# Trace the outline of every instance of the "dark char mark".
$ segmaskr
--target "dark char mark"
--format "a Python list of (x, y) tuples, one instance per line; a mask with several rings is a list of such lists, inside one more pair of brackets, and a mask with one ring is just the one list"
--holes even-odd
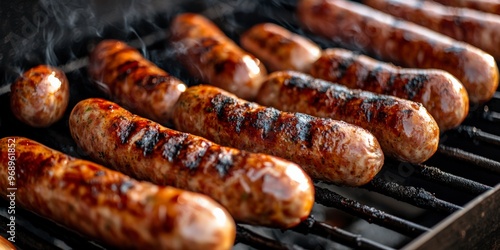
[(158, 142), (159, 140), (159, 132), (157, 128), (149, 126), (145, 128), (147, 129), (140, 139), (135, 142), (135, 145), (140, 148), (143, 149), (143, 155), (145, 156), (151, 153)]
[(418, 74), (417, 76), (411, 78), (405, 86), (405, 91), (408, 96), (409, 99), (413, 99), (421, 90), (425, 82), (428, 80), (426, 76), (422, 74)]
[(220, 152), (218, 155), (218, 161), (215, 167), (221, 177), (224, 177), (228, 172), (228, 171), (234, 163), (232, 154), (228, 152)]
[(222, 94), (218, 94), (211, 100), (211, 104), (213, 107), (219, 119), (223, 119), (226, 115), (225, 108), (236, 103), (236, 99), (235, 101), (234, 99), (229, 97)]
[(338, 63), (336, 72), (336, 76), (338, 79), (342, 79), (344, 76), (348, 68), (351, 66), (355, 59), (358, 55), (356, 54), (357, 55), (353, 55), (353, 57), (345, 58), (340, 58), (340, 60), (338, 60)]
[(251, 124), (252, 126), (263, 130), (262, 134), (263, 138), (267, 137), (270, 131), (272, 131), (273, 127), (274, 124), (279, 117), (280, 113), (280, 111), (274, 108), (270, 107), (262, 110), (259, 110), (257, 114), (257, 119)]
[(119, 128), (119, 138), (121, 143), (124, 144), (128, 142), (132, 133), (136, 126), (136, 124), (122, 117), (120, 118), (121, 122), (118, 124)]
[[(184, 157), (179, 153), (183, 159), (182, 160), (182, 165), (186, 167), (191, 170), (196, 170), (198, 167), (202, 159), (210, 145), (209, 143), (200, 142), (196, 141), (190, 141), (190, 142), (184, 144), (185, 155)], [(194, 145), (194, 148), (189, 146)]]
[(311, 123), (314, 118), (311, 116), (305, 114), (299, 113), (295, 113), (295, 117), (297, 118), (296, 128), (298, 132), (298, 136), (300, 140), (306, 142), (310, 145), (312, 144), (312, 140), (311, 129), (312, 125)]
[(169, 162), (173, 162), (176, 158), (180, 151), (183, 147), (184, 146), (184, 142), (188, 136), (187, 134), (183, 133), (178, 133), (180, 134), (173, 135), (169, 137), (167, 136), (169, 135), (165, 135), (166, 138), (168, 138), (164, 145), (163, 146), (163, 157), (165, 157)]

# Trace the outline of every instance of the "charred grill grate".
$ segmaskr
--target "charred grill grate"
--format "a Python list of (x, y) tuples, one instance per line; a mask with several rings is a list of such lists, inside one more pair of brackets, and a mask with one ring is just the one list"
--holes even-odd
[[(245, 225), (237, 225), (237, 247), (243, 245), (259, 249), (325, 249), (335, 243), (357, 249), (384, 249), (401, 248), (419, 237), (430, 233), (452, 213), (465, 210), (466, 204), (492, 189), (500, 183), (500, 165), (498, 154), (500, 150), (500, 132), (497, 127), (500, 120), (500, 92), (496, 92), (492, 100), (485, 105), (473, 109), (464, 124), (442, 136), (438, 151), (432, 159), (423, 164), (411, 164), (387, 160), (383, 170), (371, 183), (359, 188), (346, 188), (320, 182), (316, 182), (316, 203), (326, 208), (320, 212), (316, 211), (298, 226), (289, 230), (264, 229)], [(129, 44), (139, 47), (151, 60), (189, 84), (193, 80), (171, 59), (164, 38), (169, 18), (176, 12), (189, 11), (200, 12), (214, 19), (231, 38), (236, 39), (240, 33), (253, 24), (266, 21), (278, 23), (300, 34), (305, 34), (298, 26), (293, 15), (294, 4), (287, 1), (237, 1), (233, 4), (212, 0), (191, 5), (194, 1), (174, 3), (177, 7), (172, 10), (160, 9), (168, 17), (160, 18), (154, 17), (145, 22), (140, 20), (130, 26), (136, 28), (121, 32), (106, 26), (98, 36), (92, 35), (75, 45), (71, 41), (57, 45), (75, 47), (71, 52), (53, 52), (60, 57), (54, 61), (64, 69), (73, 85), (71, 108), (79, 99), (101, 95), (90, 88), (85, 69), (87, 48), (81, 44), (93, 44), (102, 37), (129, 40)], [(56, 249), (63, 248), (86, 249), (103, 249), (107, 247), (95, 243), (76, 233), (20, 208), (16, 208), (18, 245), (21, 249)], [(33, 129), (21, 124), (8, 112), (1, 112), (0, 117), (0, 136), (19, 135), (29, 137), (69, 154), (84, 158), (70, 137), (66, 123), (61, 122), (48, 129)], [(353, 221), (365, 221), (387, 229), (389, 237), (397, 235), (403, 239), (393, 245), (380, 243), (378, 238), (352, 227)], [(0, 212), (1, 234), (5, 237), (8, 220), (6, 211), (7, 203), (2, 199)], [(24, 69), (39, 62), (31, 58), (18, 58), (15, 62)], [(379, 194), (392, 200), (402, 200), (394, 205), (386, 205), (386, 199), (379, 201), (364, 197)], [(418, 215), (401, 213), (396, 208), (404, 203), (403, 211), (409, 207), (418, 210)], [(323, 213), (335, 211), (335, 216), (348, 217), (348, 222), (331, 221), (332, 217)], [(16, 74), (4, 69), (6, 82), (12, 81)], [(0, 95), (0, 106), (8, 107), (8, 95)], [(330, 46), (328, 42), (306, 33), (312, 39), (324, 46)], [(8, 86), (2, 83), (0, 94), (4, 93)], [(309, 235), (317, 236), (312, 244), (308, 241)], [(243, 8), (254, 8), (248, 12)], [(286, 235), (292, 234), (292, 239)]]

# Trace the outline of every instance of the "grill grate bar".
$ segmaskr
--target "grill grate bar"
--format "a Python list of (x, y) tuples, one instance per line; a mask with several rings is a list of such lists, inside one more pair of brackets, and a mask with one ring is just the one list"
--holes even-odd
[[(403, 163), (408, 164), (407, 166), (412, 169), (412, 173), (422, 178), (433, 182), (442, 184), (456, 189), (462, 191), (472, 194), (477, 195), (481, 194), (493, 188), (491, 187), (475, 181), (451, 174), (443, 171), (438, 168), (421, 164), (417, 164)], [(397, 168), (395, 164), (386, 162), (385, 166), (389, 167), (393, 169)]]
[(309, 216), (307, 219), (300, 223), (297, 227), (293, 228), (294, 231), (299, 232), (305, 234), (314, 234), (339, 243), (349, 247), (357, 249), (376, 250), (387, 250), (394, 249), (384, 245), (362, 237), (361, 235), (355, 234), (349, 232), (336, 227), (333, 227), (325, 223), (316, 221), (313, 216)]
[[(462, 125), (458, 127), (454, 130), (460, 134), (460, 135), (468, 137), (468, 138), (482, 142), (488, 143), (493, 145), (500, 146), (500, 136), (488, 133), (481, 130), (475, 127), (471, 126)], [(498, 121), (500, 121), (500, 113), (494, 113), (499, 116), (497, 117)]]
[[(27, 249), (39, 249), (54, 250), (58, 250), (59, 248), (50, 243), (47, 242), (23, 227), (19, 225), (16, 225), (15, 230), (15, 237), (16, 243), (15, 241), (16, 246)], [(7, 232), (11, 229), (6, 225), (11, 221), (3, 216), (0, 216), (0, 228), (3, 232)], [(7, 235), (6, 240), (11, 235)]]
[(471, 153), (460, 149), (448, 146), (443, 145), (439, 145), (438, 150), (439, 153), (444, 155), (448, 157), (454, 158), (477, 166), (495, 173), (500, 174), (500, 162), (492, 160), (488, 158)]
[(258, 249), (282, 250), (290, 250), (299, 249), (294, 246), (265, 237), (258, 234), (241, 226), (242, 225), (236, 225), (236, 238), (235, 243), (242, 243)]
[(490, 111), (486, 105), (485, 108), (485, 109), (481, 116), (484, 119), (491, 122), (498, 123), (500, 122), (500, 112)]
[(338, 208), (343, 211), (361, 218), (367, 221), (387, 228), (411, 237), (416, 237), (430, 230), (429, 228), (425, 227), (390, 214), (385, 213), (385, 212), (375, 208), (361, 204), (354, 200), (342, 196), (325, 188), (315, 187), (315, 196), (316, 202), (326, 206)]
[(422, 188), (418, 188), (410, 186), (405, 186), (398, 184), (394, 182), (390, 182), (386, 181), (381, 178), (376, 176), (371, 182), (364, 186), (369, 190), (373, 191), (389, 196), (398, 200), (406, 202), (415, 206), (422, 208), (434, 210), (438, 212), (450, 214), (463, 208), (456, 205), (440, 199), (436, 198), (434, 195)]

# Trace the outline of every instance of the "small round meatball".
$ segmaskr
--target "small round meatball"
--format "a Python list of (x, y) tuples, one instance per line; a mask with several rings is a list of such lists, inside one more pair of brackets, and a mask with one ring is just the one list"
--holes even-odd
[(69, 97), (69, 86), (68, 81), (63, 71), (55, 67), (44, 65), (39, 65), (27, 71), (14, 82), (11, 87), (11, 96), (10, 103), (13, 114), (21, 121), (33, 127), (47, 127), (61, 119), (68, 105)]

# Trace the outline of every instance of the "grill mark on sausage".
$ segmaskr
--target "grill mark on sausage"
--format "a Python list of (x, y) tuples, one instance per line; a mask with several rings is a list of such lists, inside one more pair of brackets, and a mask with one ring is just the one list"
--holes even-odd
[(274, 108), (270, 107), (268, 108), (264, 108), (263, 110), (259, 110), (257, 113), (255, 121), (251, 125), (261, 129), (262, 129), (262, 138), (267, 138), (269, 134), (269, 132), (273, 130), (274, 125), (279, 117), (280, 115), (280, 111)]
[(132, 133), (135, 129), (136, 124), (132, 122), (124, 117), (119, 117), (118, 119), (119, 121), (114, 122), (112, 126), (113, 127), (117, 127), (117, 134), (122, 144), (125, 144), (130, 140)]
[(117, 80), (123, 80), (134, 71), (139, 67), (139, 62), (135, 60), (130, 60), (121, 64), (117, 67), (118, 77), (117, 75)]
[(352, 65), (355, 59), (356, 58), (341, 58), (340, 60), (336, 60), (335, 58), (330, 59), (333, 61), (337, 61), (338, 62), (338, 66), (336, 70), (335, 69), (337, 79), (342, 79), (345, 75), (347, 72), (347, 71)]
[(184, 147), (184, 142), (188, 136), (187, 134), (183, 133), (177, 133), (179, 134), (170, 135), (172, 136), (164, 135), (166, 141), (163, 145), (163, 150), (162, 155), (170, 162), (174, 162), (174, 161), (182, 148)]
[(219, 94), (215, 96), (214, 97), (210, 102), (217, 115), (218, 119), (222, 120), (227, 114), (228, 113), (224, 111), (227, 107), (236, 103), (234, 99), (228, 97), (220, 94)]
[(217, 171), (221, 177), (225, 177), (229, 171), (230, 168), (234, 165), (234, 161), (233, 156), (230, 152), (225, 152), (221, 151), (223, 152), (219, 152), (218, 156), (218, 160), (215, 166), (215, 167)]
[(423, 74), (419, 74), (409, 79), (408, 83), (404, 85), (405, 89), (405, 93), (408, 95), (408, 99), (412, 99), (421, 92), (422, 87), (423, 89), (424, 83), (428, 81), (428, 77)]
[(313, 118), (312, 116), (307, 115), (300, 113), (295, 113), (295, 117), (297, 122), (295, 126), (298, 132), (298, 138), (302, 141), (306, 142), (308, 146), (309, 145), (312, 145), (312, 139), (311, 130)]
[(184, 143), (183, 150), (178, 152), (179, 159), (182, 159), (181, 165), (186, 167), (191, 170), (196, 170), (199, 166), (201, 162), (201, 161), (206, 153), (208, 148), (211, 146), (209, 143), (203, 141), (199, 141), (189, 140), (188, 142)]
[(145, 156), (151, 153), (158, 142), (159, 140), (159, 133), (158, 128), (157, 128), (153, 126), (146, 126), (148, 127), (144, 128), (146, 130), (139, 140), (135, 141), (135, 145), (143, 150), (143, 155)]

